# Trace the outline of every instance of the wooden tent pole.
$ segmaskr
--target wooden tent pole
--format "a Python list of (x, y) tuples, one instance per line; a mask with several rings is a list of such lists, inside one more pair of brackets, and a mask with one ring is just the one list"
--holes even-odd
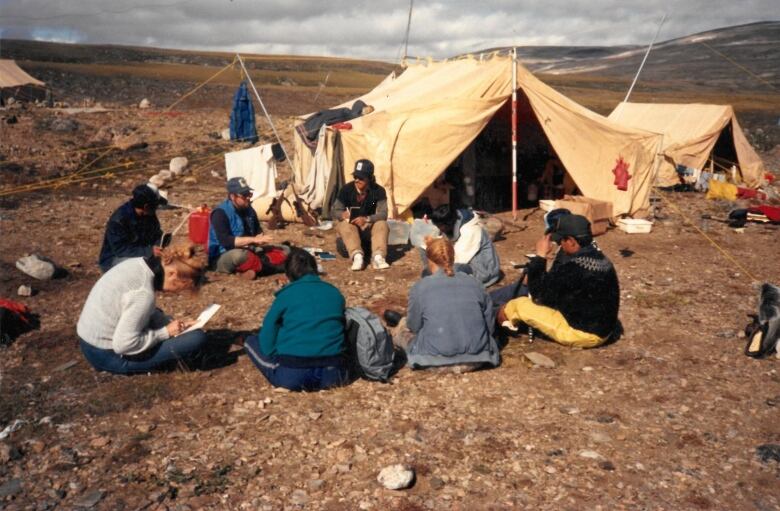
[(512, 138), (512, 214), (513, 220), (517, 221), (517, 208), (518, 204), (517, 189), (517, 100), (517, 50), (513, 47), (512, 54), (512, 102), (511, 106)]

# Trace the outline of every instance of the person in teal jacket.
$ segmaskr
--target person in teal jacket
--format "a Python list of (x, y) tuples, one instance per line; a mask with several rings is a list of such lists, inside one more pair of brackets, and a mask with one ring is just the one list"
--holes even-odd
[(246, 339), (245, 348), (252, 361), (272, 385), (295, 391), (314, 391), (349, 384), (348, 367), (345, 356), (345, 299), (335, 286), (321, 280), (317, 274), (317, 266), (315, 258), (303, 249), (293, 248), (284, 267), (289, 283), (275, 293), (276, 298), (265, 317), (259, 334)]

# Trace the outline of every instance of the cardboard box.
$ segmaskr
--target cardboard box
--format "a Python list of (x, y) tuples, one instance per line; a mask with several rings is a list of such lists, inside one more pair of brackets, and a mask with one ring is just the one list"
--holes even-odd
[(597, 236), (605, 233), (609, 226), (613, 210), (611, 202), (603, 201), (581, 196), (575, 196), (567, 195), (563, 198), (556, 201), (555, 207), (568, 209), (574, 214), (578, 214), (586, 217), (590, 222), (593, 235)]

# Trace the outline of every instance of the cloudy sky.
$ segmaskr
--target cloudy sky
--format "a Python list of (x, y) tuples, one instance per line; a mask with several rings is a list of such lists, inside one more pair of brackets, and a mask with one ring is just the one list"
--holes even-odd
[[(355, 0), (62, 0), (0, 0), (0, 37), (84, 43), (106, 43), (174, 48), (265, 53), (359, 57), (395, 61), (402, 53), (410, 0), (361, 1)], [(667, 0), (601, 0), (579, 1), (540, 0), (513, 1), (505, 0), (415, 0), (414, 5), (408, 55), (444, 57), (495, 46), (647, 44), (652, 38), (663, 13), (668, 15), (658, 40), (665, 40), (719, 27), (780, 18), (777, 0), (691, 0), (682, 2)]]

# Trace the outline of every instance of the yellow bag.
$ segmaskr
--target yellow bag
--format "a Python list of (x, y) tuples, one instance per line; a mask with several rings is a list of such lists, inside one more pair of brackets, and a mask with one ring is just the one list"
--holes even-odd
[(607, 338), (602, 338), (594, 334), (572, 328), (560, 312), (551, 308), (535, 304), (530, 297), (521, 297), (510, 301), (506, 305), (504, 310), (508, 319), (512, 321), (520, 321), (541, 332), (548, 337), (558, 343), (566, 346), (584, 348), (594, 348), (606, 342)]
[(736, 185), (715, 180), (716, 179), (710, 179), (706, 196), (706, 199), (722, 199), (730, 201), (736, 201), (737, 197), (738, 189)]

